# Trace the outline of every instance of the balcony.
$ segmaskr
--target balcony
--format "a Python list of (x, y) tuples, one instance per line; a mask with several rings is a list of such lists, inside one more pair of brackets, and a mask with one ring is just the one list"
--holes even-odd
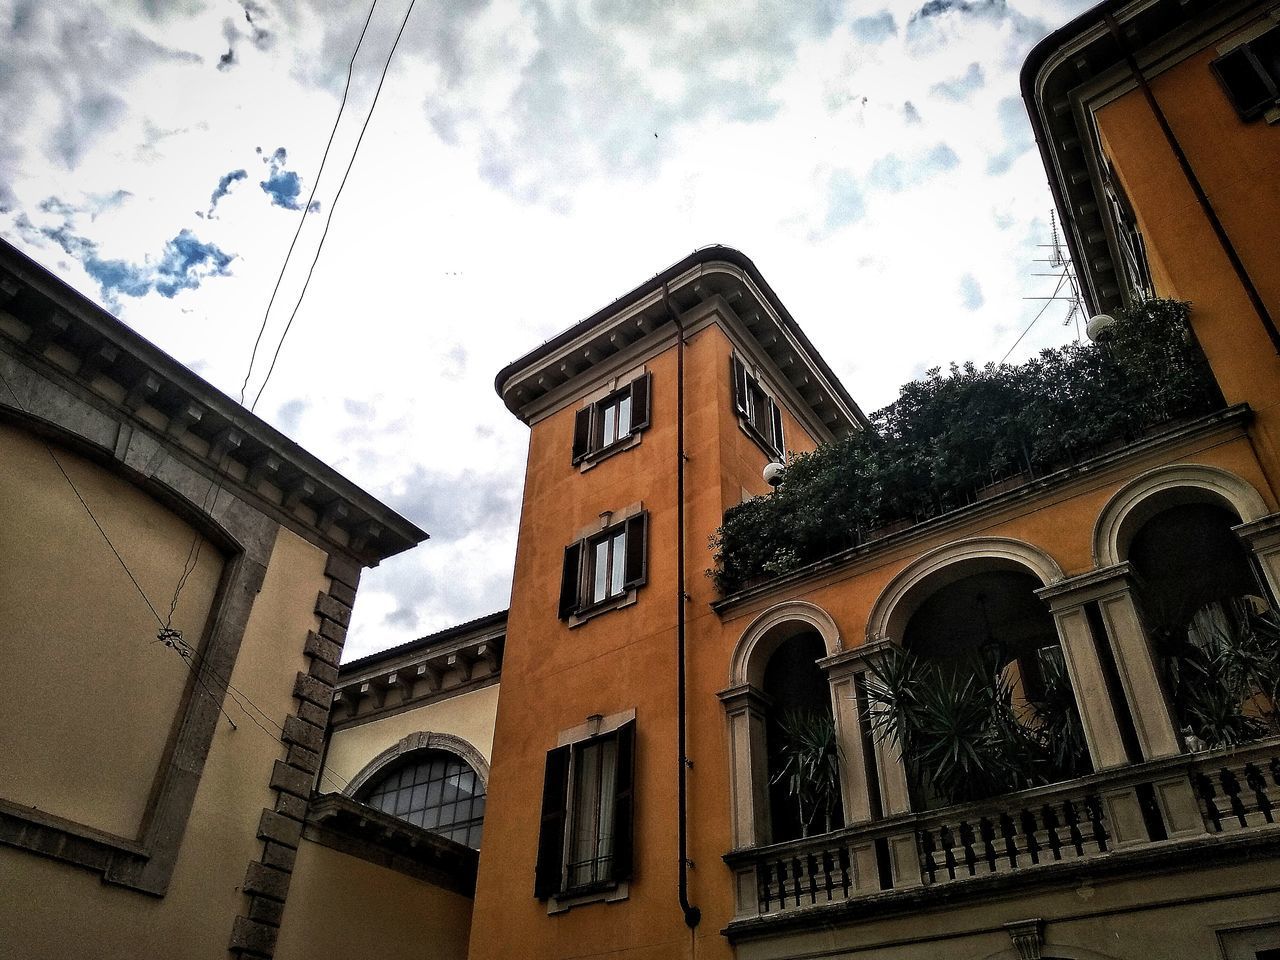
[(1201, 752), (1101, 772), (1080, 779), (941, 810), (902, 815), (799, 840), (735, 851), (724, 857), (736, 877), (736, 914), (725, 932), (734, 941), (799, 926), (857, 921), (861, 917), (922, 908), (931, 902), (983, 896), (1008, 887), (1162, 869), (1184, 862), (1205, 863), (1248, 856), (1280, 845), (1280, 736), (1243, 747)]

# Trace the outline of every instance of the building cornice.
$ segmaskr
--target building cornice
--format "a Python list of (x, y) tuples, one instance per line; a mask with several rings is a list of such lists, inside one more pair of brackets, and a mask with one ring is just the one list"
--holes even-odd
[(616, 365), (623, 357), (628, 362), (641, 362), (676, 336), (671, 311), (684, 315), (715, 297), (729, 305), (750, 340), (753, 354), (778, 374), (781, 382), (811, 421), (822, 426), (819, 432), (835, 438), (867, 425), (866, 417), (750, 260), (736, 249), (715, 245), (697, 251), (653, 277), (598, 312), (576, 324), (498, 372), (495, 388), (511, 412), (529, 424), (559, 405), (583, 378), (598, 377), (607, 365)]
[(224, 394), (5, 241), (0, 241), (0, 344), (27, 359), (95, 405), (109, 409), (115, 416), (164, 439), (170, 452), (280, 522), (337, 553), (349, 555), (369, 567), (426, 539), (427, 534)]

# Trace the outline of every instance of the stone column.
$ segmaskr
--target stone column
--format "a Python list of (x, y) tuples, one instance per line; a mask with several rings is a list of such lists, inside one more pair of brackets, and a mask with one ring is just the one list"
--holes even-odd
[(1232, 528), (1253, 556), (1270, 592), (1272, 601), (1280, 603), (1280, 512)]
[(769, 811), (766, 731), (766, 719), (769, 702), (762, 692), (748, 684), (724, 690), (718, 695), (725, 708), (729, 728), (730, 791), (732, 807), (732, 846), (736, 849), (765, 845), (771, 842), (771, 825)]
[(910, 812), (910, 804), (905, 767), (896, 745), (873, 739), (873, 757), (867, 757), (864, 729), (867, 721), (857, 703), (857, 689), (860, 684), (865, 688), (868, 660), (882, 650), (891, 642), (883, 639), (818, 661), (818, 665), (826, 671), (830, 685), (840, 759), (842, 799), (846, 826), (873, 820), (872, 785), (868, 776), (869, 769), (874, 768), (878, 782), (880, 815), (884, 817)]
[[(1180, 754), (1181, 743), (1153, 651), (1133, 595), (1133, 573), (1127, 561), (1066, 580), (1037, 591), (1054, 612), (1095, 767), (1103, 769), (1127, 762), (1098, 649), (1103, 643), (1110, 650), (1135, 729), (1143, 760), (1148, 760)], [(1097, 602), (1106, 636), (1094, 637), (1083, 608), (1090, 602)]]

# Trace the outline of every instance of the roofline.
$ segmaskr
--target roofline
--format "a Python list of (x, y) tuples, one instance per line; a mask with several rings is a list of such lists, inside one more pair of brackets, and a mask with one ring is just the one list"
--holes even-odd
[(340, 668), (340, 677), (361, 671), (384, 661), (390, 660), (438, 645), (473, 632), (481, 632), (507, 622), (509, 610), (505, 609), (448, 627), (436, 632), (365, 656), (342, 664)]
[[(234, 426), (257, 438), (292, 462), (295, 467), (321, 482), (340, 498), (349, 502), (385, 528), (395, 540), (385, 547), (369, 551), (381, 561), (428, 539), (428, 533), (380, 501), (193, 371), (10, 242), (0, 237), (0, 264), (36, 294), (46, 298), (150, 368), (160, 373), (171, 383), (191, 395)], [(236, 483), (229, 475), (224, 482)]]
[(794, 319), (750, 258), (735, 248), (714, 244), (694, 251), (588, 317), (560, 333), (501, 369), (495, 377), (494, 386), (500, 398), (507, 404), (504, 389), (508, 381), (520, 370), (544, 359), (617, 313), (655, 293), (693, 267), (716, 262), (724, 262), (743, 270), (752, 282), (764, 295), (787, 329), (807, 352), (842, 401), (864, 427), (870, 427), (870, 421)]

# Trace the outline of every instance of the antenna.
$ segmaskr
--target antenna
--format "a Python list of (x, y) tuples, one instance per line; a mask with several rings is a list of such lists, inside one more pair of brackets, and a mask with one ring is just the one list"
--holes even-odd
[(1043, 301), (1047, 309), (1050, 302), (1061, 301), (1070, 304), (1062, 325), (1070, 326), (1074, 320), (1076, 328), (1076, 340), (1081, 339), (1080, 320), (1084, 313), (1084, 306), (1075, 270), (1058, 224), (1055, 210), (1050, 209), (1051, 243), (1037, 245), (1049, 251), (1049, 256), (1037, 259), (1033, 262), (1049, 264), (1052, 272), (1036, 273), (1031, 275), (1057, 278), (1058, 282), (1049, 297), (1026, 297), (1023, 299)]

